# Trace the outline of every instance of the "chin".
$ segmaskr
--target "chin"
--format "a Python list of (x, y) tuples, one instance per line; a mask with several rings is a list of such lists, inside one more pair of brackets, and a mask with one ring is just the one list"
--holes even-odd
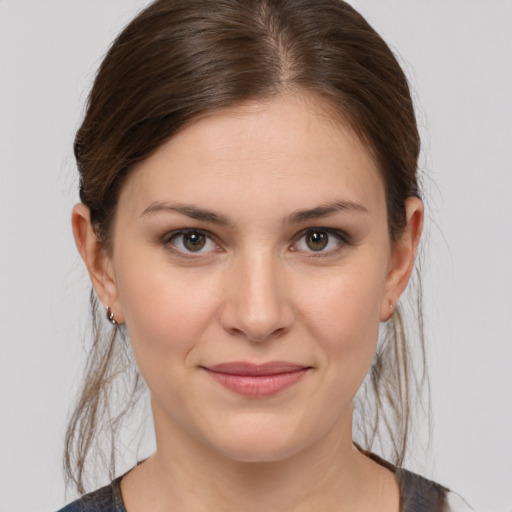
[(234, 461), (252, 463), (265, 463), (283, 461), (301, 451), (309, 444), (306, 438), (297, 439), (296, 430), (282, 425), (265, 425), (261, 424), (235, 428), (225, 428), (216, 439), (209, 438), (209, 443), (212, 448), (223, 456)]

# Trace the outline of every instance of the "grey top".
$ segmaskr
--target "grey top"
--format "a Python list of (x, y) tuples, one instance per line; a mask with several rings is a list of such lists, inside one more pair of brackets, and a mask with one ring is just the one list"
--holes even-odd
[[(447, 488), (404, 469), (397, 468), (378, 457), (370, 453), (371, 458), (395, 473), (400, 492), (400, 512), (459, 512), (472, 510), (467, 508), (452, 507), (453, 499), (449, 496), (453, 496)], [(120, 489), (120, 483), (122, 475), (104, 487), (86, 495), (62, 508), (59, 512), (127, 512), (124, 505)]]

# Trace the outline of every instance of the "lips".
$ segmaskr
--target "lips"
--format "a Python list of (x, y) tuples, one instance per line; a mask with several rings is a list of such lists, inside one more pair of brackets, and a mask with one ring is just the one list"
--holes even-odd
[(293, 385), (302, 379), (310, 367), (287, 362), (273, 361), (262, 364), (256, 364), (245, 362), (233, 362), (225, 363), (203, 368), (214, 380), (229, 390), (237, 394), (248, 397), (260, 398), (274, 395)]

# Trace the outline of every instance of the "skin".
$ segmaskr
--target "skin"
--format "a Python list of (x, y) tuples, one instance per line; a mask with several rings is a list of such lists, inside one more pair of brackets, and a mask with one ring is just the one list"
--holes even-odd
[[(393, 474), (358, 452), (352, 445), (352, 401), (370, 366), (376, 347), (380, 322), (388, 320), (409, 279), (422, 226), (423, 206), (417, 197), (406, 200), (407, 227), (394, 244), (388, 231), (384, 185), (372, 156), (349, 127), (331, 117), (319, 101), (307, 95), (287, 95), (262, 103), (252, 103), (205, 116), (181, 131), (135, 169), (121, 190), (114, 226), (112, 254), (108, 254), (96, 240), (85, 205), (77, 205), (73, 212), (73, 228), (76, 241), (101, 303), (110, 306), (118, 322), (126, 324), (137, 364), (150, 390), (158, 451), (122, 479), (122, 493), (128, 512), (143, 510), (190, 510), (399, 511), (398, 488)], [(231, 361), (289, 361), (309, 368), (297, 383), (271, 397), (242, 397), (218, 384), (203, 368)], [(179, 232), (187, 229), (209, 234), (201, 251), (191, 252)], [(206, 210), (223, 219), (191, 218), (191, 208)], [(321, 250), (307, 242), (316, 233), (329, 241)], [(341, 203), (346, 207), (323, 213), (317, 209)]]

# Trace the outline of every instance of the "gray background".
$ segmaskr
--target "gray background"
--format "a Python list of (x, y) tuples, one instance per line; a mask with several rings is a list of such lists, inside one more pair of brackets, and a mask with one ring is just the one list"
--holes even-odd
[[(400, 55), (415, 90), (424, 145), (421, 165), (427, 174), (429, 229), (425, 270), (426, 310), (435, 427), (431, 447), (420, 449), (421, 435), (409, 466), (457, 490), (480, 512), (512, 512), (512, 369), (512, 297), (511, 161), (512, 123), (512, 0), (356, 0), (352, 1)], [(70, 209), (77, 200), (77, 184), (71, 146), (91, 81), (109, 42), (145, 2), (141, 0), (0, 0), (0, 512), (55, 510), (65, 502), (61, 468), (62, 441), (69, 408), (78, 383), (87, 323), (88, 280), (74, 249), (69, 222)]]

